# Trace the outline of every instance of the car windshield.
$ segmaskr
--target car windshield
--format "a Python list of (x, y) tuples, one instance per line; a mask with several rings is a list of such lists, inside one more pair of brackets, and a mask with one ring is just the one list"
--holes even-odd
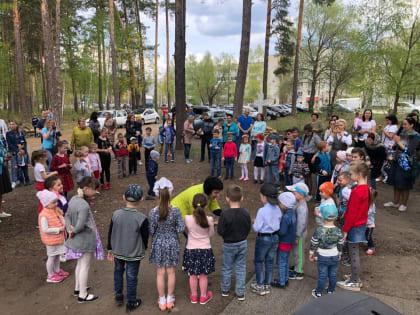
[(99, 112), (98, 113), (98, 118), (106, 118), (106, 113), (110, 113), (112, 117), (114, 117), (114, 113), (113, 112), (109, 112), (101, 111)]
[(219, 112), (213, 112), (213, 117), (216, 118), (224, 118), (225, 114), (225, 112), (221, 111), (217, 111)]

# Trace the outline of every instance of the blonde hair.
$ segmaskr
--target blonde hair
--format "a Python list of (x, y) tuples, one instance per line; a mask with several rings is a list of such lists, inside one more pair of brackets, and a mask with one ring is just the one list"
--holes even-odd
[(347, 123), (345, 119), (338, 119), (336, 122), (336, 124), (341, 123), (339, 122), (343, 123), (345, 128), (347, 128)]
[(84, 154), (81, 149), (77, 150), (76, 150), (74, 154), (76, 158), (84, 157)]
[(91, 143), (89, 146), (89, 148), (88, 148), (90, 153), (95, 149), (99, 148), (97, 147), (99, 146), (95, 143)]

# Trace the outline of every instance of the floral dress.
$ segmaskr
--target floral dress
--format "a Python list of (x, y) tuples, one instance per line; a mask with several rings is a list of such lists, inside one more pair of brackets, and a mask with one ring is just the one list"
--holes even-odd
[(149, 262), (159, 267), (173, 267), (179, 264), (180, 248), (178, 233), (184, 232), (184, 223), (179, 208), (173, 207), (170, 208), (167, 218), (163, 221), (159, 221), (159, 208), (157, 207), (152, 209), (149, 215), (149, 230), (152, 237), (152, 246), (150, 254)]

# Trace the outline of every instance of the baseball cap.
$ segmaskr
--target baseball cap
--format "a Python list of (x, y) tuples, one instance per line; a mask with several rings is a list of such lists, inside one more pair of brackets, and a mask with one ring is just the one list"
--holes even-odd
[(296, 204), (296, 199), (292, 192), (284, 192), (279, 195), (278, 199), (281, 204), (288, 208), (294, 208)]
[(332, 195), (334, 191), (334, 186), (332, 182), (325, 182), (319, 186), (319, 190), (329, 195)]
[(287, 186), (286, 187), (287, 190), (291, 192), (297, 192), (305, 196), (307, 196), (309, 193), (309, 189), (307, 185), (305, 183), (301, 182), (293, 185)]
[(274, 185), (266, 183), (261, 186), (260, 191), (261, 194), (267, 197), (267, 200), (270, 204), (275, 205), (278, 203), (277, 198), (277, 190)]
[(338, 211), (336, 206), (334, 205), (329, 204), (325, 205), (320, 205), (319, 208), (321, 216), (325, 219), (336, 219), (338, 215)]
[(135, 137), (131, 137), (130, 140), (130, 141), (137, 140)]
[(142, 187), (136, 184), (132, 184), (134, 185), (129, 185), (126, 190), (124, 195), (126, 200), (130, 202), (137, 202), (141, 200), (143, 196), (143, 192)]

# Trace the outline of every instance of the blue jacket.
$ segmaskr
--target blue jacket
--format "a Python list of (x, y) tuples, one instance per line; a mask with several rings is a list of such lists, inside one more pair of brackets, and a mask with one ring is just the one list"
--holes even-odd
[(176, 132), (173, 126), (169, 127), (165, 127), (161, 130), (160, 135), (164, 137), (164, 143), (170, 144), (174, 143), (175, 135), (176, 137)]
[(233, 142), (237, 141), (236, 140), (236, 138), (239, 133), (239, 129), (236, 123), (232, 121), (231, 125), (229, 129), (229, 131), (227, 127), (227, 123), (226, 120), (223, 124), (223, 141), (224, 143), (227, 142), (227, 136), (228, 131), (234, 133), (233, 134)]
[(271, 161), (271, 164), (269, 165), (277, 165), (279, 164), (280, 150), (277, 144), (273, 145), (275, 146), (269, 145), (268, 144), (268, 148), (265, 162)]
[(149, 177), (153, 177), (157, 176), (158, 172), (158, 163), (152, 159), (150, 159), (147, 165), (146, 171), (146, 175)]
[(286, 209), (283, 214), (282, 217), (280, 224), (280, 228), (278, 233), (279, 237), (279, 242), (287, 244), (293, 244), (295, 240), (296, 236), (296, 227), (297, 223), (296, 219), (296, 215), (293, 209)]
[[(210, 140), (210, 144), (213, 146), (210, 148), (210, 152), (213, 153), (221, 153), (222, 151), (223, 145), (221, 139), (217, 138), (213, 138)], [(219, 149), (217, 150), (214, 148), (219, 147)]]
[(8, 131), (6, 134), (6, 138), (8, 146), (9, 151), (13, 154), (15, 154), (19, 152), (18, 144), (21, 140), (25, 141), (25, 152), (26, 150), (26, 141), (25, 136), (23, 131), (21, 131), (17, 134), (13, 131)]
[[(264, 146), (263, 163), (265, 164), (268, 151), (268, 149), (269, 145), (265, 142), (264, 141)], [(255, 161), (256, 157), (256, 149), (255, 147), (252, 155), (252, 160)]]

